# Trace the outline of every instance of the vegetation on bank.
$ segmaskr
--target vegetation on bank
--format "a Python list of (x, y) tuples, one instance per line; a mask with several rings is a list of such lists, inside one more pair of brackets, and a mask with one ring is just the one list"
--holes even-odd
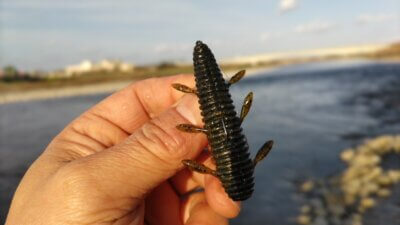
[[(98, 70), (71, 76), (63, 76), (61, 71), (49, 73), (40, 72), (30, 73), (23, 73), (13, 66), (6, 66), (0, 73), (0, 93), (25, 91), (45, 88), (47, 89), (72, 86), (81, 86), (89, 84), (94, 84), (119, 81), (129, 81), (142, 79), (150, 77), (156, 77), (165, 76), (182, 73), (193, 73), (192, 65), (188, 64), (176, 64), (167, 62), (163, 62), (157, 65), (135, 67), (135, 69), (129, 72), (123, 72), (118, 70), (110, 71), (104, 71)], [(244, 69), (269, 67), (297, 63), (330, 60), (345, 58), (356, 58), (381, 59), (391, 59), (400, 60), (400, 41), (388, 46), (388, 47), (372, 53), (368, 53), (343, 56), (332, 56), (328, 55), (324, 57), (317, 57), (297, 58), (273, 60), (262, 62), (255, 64), (229, 64), (221, 65), (222, 71), (234, 71)]]
[(383, 49), (370, 54), (369, 57), (376, 59), (400, 59), (400, 42), (396, 42), (398, 43), (394, 43)]
[[(13, 72), (9, 73), (8, 69), (4, 68), (2, 76), (0, 76), (0, 93), (25, 91), (30, 90), (59, 88), (62, 87), (81, 86), (89, 84), (95, 84), (120, 81), (131, 81), (143, 79), (151, 77), (158, 77), (184, 73), (193, 73), (192, 65), (176, 65), (169, 63), (160, 63), (159, 65), (153, 66), (146, 66), (136, 67), (132, 72), (110, 71), (95, 71), (67, 77), (38, 74), (32, 74), (20, 73), (15, 67), (9, 66), (7, 67), (13, 68)], [(232, 65), (222, 66), (222, 70), (237, 70), (250, 68), (252, 66), (243, 64), (244, 65)]]
[(19, 71), (18, 70), (16, 67), (9, 65), (5, 67), (4, 67), (3, 71), (0, 77), (0, 81), (7, 82), (26, 81), (33, 82), (31, 81), (36, 81), (40, 80), (40, 78), (28, 73), (23, 73)]

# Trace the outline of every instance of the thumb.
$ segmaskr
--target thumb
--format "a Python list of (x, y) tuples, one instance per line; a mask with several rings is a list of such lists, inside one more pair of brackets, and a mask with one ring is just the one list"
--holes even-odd
[[(81, 159), (73, 161), (74, 166), (83, 167), (84, 172), (92, 179), (90, 183), (96, 185), (96, 189), (114, 197), (122, 197), (127, 196), (141, 199), (147, 193), (181, 169), (182, 165), (181, 161), (185, 159), (191, 159), (197, 156), (206, 144), (206, 135), (199, 133), (196, 134), (179, 131), (176, 126), (182, 123), (190, 123), (196, 125), (202, 124), (196, 96), (186, 95), (176, 104), (161, 114), (157, 117), (152, 119), (137, 130), (123, 142), (111, 148)], [(79, 172), (82, 168), (76, 168)]]

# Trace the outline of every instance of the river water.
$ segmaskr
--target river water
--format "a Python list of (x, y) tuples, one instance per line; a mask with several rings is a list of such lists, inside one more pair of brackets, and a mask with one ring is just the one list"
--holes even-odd
[[(400, 134), (400, 64), (368, 61), (337, 62), (294, 65), (250, 76), (230, 88), (238, 110), (245, 95), (250, 91), (254, 91), (254, 100), (252, 108), (243, 125), (253, 155), (266, 140), (273, 139), (276, 144), (268, 157), (256, 167), (256, 187), (252, 198), (243, 203), (243, 209), (240, 216), (230, 223), (235, 224), (295, 224), (301, 203), (297, 190), (297, 184), (308, 178), (322, 178), (334, 175), (343, 170), (344, 165), (339, 158), (339, 153), (344, 149), (360, 143), (367, 138), (383, 134)], [(0, 105), (0, 222), (4, 221), (12, 195), (21, 177), (32, 162), (43, 150), (52, 138), (75, 117), (109, 94), (103, 94), (7, 104)], [(390, 204), (390, 209), (400, 213), (400, 201), (388, 201), (381, 204)]]

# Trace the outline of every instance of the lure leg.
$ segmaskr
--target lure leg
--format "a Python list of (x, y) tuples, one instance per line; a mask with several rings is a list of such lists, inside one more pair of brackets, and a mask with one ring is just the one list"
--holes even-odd
[(190, 93), (197, 94), (197, 91), (194, 89), (182, 84), (177, 83), (173, 83), (172, 86), (175, 89), (182, 92), (186, 93)]
[(217, 175), (216, 171), (209, 168), (204, 165), (197, 162), (193, 160), (182, 160), (182, 162), (186, 167), (192, 171), (198, 172), (204, 174), (209, 174), (217, 177)]
[(198, 127), (191, 124), (180, 124), (175, 127), (181, 131), (191, 133), (198, 133), (200, 132), (207, 133), (207, 129)]
[(231, 85), (237, 82), (244, 77), (246, 71), (244, 70), (242, 70), (238, 72), (229, 80), (228, 84)]
[(245, 98), (244, 102), (242, 106), (240, 117), (241, 122), (243, 122), (244, 119), (247, 115), (249, 111), (252, 104), (253, 98), (253, 94), (251, 91)]
[(253, 166), (255, 167), (257, 164), (259, 162), (265, 158), (272, 148), (273, 144), (273, 142), (274, 141), (270, 140), (263, 145), (257, 153), (253, 161)]

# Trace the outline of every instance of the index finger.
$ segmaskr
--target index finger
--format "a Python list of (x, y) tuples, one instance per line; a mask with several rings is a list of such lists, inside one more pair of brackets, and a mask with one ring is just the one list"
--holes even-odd
[(190, 86), (194, 86), (194, 79), (193, 75), (177, 75), (168, 77), (146, 79), (132, 84), (120, 91), (108, 97), (92, 108), (84, 114), (94, 114), (108, 121), (117, 126), (129, 134), (141, 126), (150, 119), (155, 117), (175, 103), (179, 99), (182, 97), (183, 93), (175, 90), (170, 86), (174, 83), (181, 83)]
[(101, 151), (117, 144), (124, 140), (137, 129), (154, 117), (160, 114), (177, 102), (181, 98), (184, 93), (177, 91), (171, 87), (173, 83), (181, 83), (190, 86), (194, 86), (194, 79), (193, 75), (177, 75), (161, 78), (154, 78), (138, 81), (104, 99), (99, 103), (81, 115), (71, 123), (55, 138), (46, 151), (55, 153), (57, 157), (67, 158), (71, 160), (89, 155), (95, 152)]

